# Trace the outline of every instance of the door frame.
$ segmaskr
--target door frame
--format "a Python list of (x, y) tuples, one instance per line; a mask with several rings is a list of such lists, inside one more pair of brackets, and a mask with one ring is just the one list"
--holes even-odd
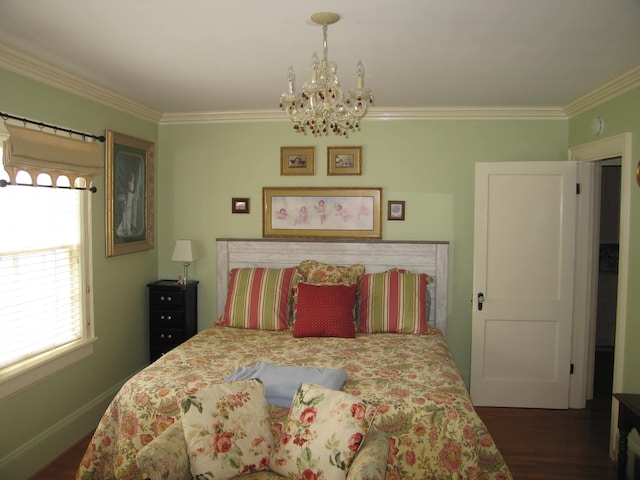
[[(593, 254), (594, 243), (599, 237), (594, 214), (600, 211), (596, 201), (595, 193), (599, 191), (599, 186), (595, 186), (596, 175), (594, 162), (616, 157), (621, 157), (620, 241), (619, 250), (619, 269), (617, 298), (614, 364), (612, 388), (614, 392), (621, 391), (624, 362), (623, 350), (627, 319), (628, 272), (630, 237), (631, 187), (635, 180), (634, 168), (632, 164), (632, 133), (623, 133), (599, 140), (571, 147), (568, 152), (570, 161), (585, 162), (578, 170), (579, 182), (584, 180), (585, 188), (584, 195), (579, 195), (579, 212), (577, 220), (576, 273), (580, 272), (582, 276), (577, 275), (574, 316), (574, 334), (572, 349), (572, 360), (583, 362), (575, 365), (584, 365), (571, 378), (569, 408), (584, 408), (593, 380), (593, 365), (590, 370), (588, 366), (595, 355), (595, 343), (590, 336), (595, 330), (595, 312), (593, 306), (593, 293), (590, 289), (598, 272), (593, 263)], [(611, 458), (615, 458), (618, 443), (617, 416), (617, 402), (613, 399), (611, 408), (610, 445), (609, 451)], [(581, 309), (585, 305), (592, 308)]]

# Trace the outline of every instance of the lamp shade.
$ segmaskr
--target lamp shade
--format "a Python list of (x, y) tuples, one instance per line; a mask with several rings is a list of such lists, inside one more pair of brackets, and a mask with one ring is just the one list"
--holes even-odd
[(185, 240), (181, 239), (176, 241), (171, 259), (172, 261), (191, 262), (199, 259), (198, 253), (194, 243), (192, 240)]

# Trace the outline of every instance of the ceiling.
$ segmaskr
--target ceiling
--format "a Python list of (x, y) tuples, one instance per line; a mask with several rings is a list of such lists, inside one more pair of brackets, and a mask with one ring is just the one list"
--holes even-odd
[(354, 87), (356, 61), (362, 60), (366, 69), (366, 85), (375, 92), (375, 107), (562, 107), (640, 64), (640, 0), (216, 0), (0, 0), (0, 43), (161, 112), (226, 112), (277, 109), (280, 95), (285, 89), (289, 64), (295, 67), (299, 85), (309, 77), (311, 53), (322, 51), (322, 28), (309, 21), (312, 12), (333, 10), (343, 18), (328, 29), (329, 58), (337, 63), (343, 89)]

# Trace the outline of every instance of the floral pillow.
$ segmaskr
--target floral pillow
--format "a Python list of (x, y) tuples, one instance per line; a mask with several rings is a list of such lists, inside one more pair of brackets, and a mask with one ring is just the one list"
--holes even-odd
[(347, 479), (370, 480), (384, 480), (386, 477), (386, 472), (389, 456), (389, 452), (390, 442), (385, 432), (381, 430), (371, 430), (364, 440), (362, 446), (353, 460), (348, 472)]
[(337, 285), (348, 285), (357, 284), (366, 271), (364, 265), (356, 264), (349, 266), (340, 266), (327, 264), (311, 260), (304, 260), (298, 266), (298, 274), (302, 277), (297, 280), (302, 280), (310, 284), (318, 285), (322, 284)]
[(220, 383), (186, 395), (181, 401), (183, 429), (187, 447), (192, 475), (197, 478), (214, 478), (218, 480), (229, 479), (238, 475), (267, 469), (274, 445), (270, 418), (263, 385), (259, 378), (239, 381)]
[(272, 456), (270, 466), (271, 470), (289, 478), (321, 478), (325, 480), (344, 480), (351, 464), (366, 436), (377, 411), (377, 405), (344, 392), (331, 390), (324, 387), (308, 383), (302, 383), (296, 393), (281, 437)]
[(190, 471), (189, 459), (185, 442), (182, 421), (177, 421), (172, 424), (160, 435), (141, 449), (136, 456), (136, 462), (145, 479), (154, 480), (191, 480), (192, 478)]

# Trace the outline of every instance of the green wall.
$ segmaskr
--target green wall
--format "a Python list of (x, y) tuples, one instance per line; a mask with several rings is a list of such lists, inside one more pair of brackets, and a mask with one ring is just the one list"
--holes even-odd
[[(259, 238), (262, 234), (261, 193), (263, 186), (359, 186), (382, 187), (386, 220), (386, 200), (406, 200), (406, 222), (383, 222), (383, 239), (446, 240), (450, 242), (450, 294), (448, 340), (465, 380), (469, 380), (473, 246), (474, 163), (478, 162), (505, 161), (566, 160), (568, 123), (561, 120), (517, 121), (485, 121), (425, 120), (421, 121), (365, 121), (361, 131), (347, 138), (303, 136), (295, 133), (289, 122), (191, 125), (165, 125), (160, 127), (160, 161), (157, 170), (159, 196), (158, 203), (163, 214), (158, 226), (159, 250), (159, 271), (163, 277), (174, 278), (181, 273), (181, 266), (170, 260), (173, 242), (178, 238), (196, 239), (203, 258), (191, 265), (191, 277), (199, 280), (199, 328), (205, 328), (216, 318), (215, 239), (221, 237)], [(326, 176), (326, 146), (363, 145), (363, 174), (359, 176)], [(280, 146), (312, 145), (316, 147), (316, 174), (312, 176), (280, 176)], [(231, 197), (251, 197), (250, 215), (231, 214)]]
[[(13, 479), (26, 478), (46, 464), (95, 427), (103, 411), (124, 380), (148, 362), (148, 337), (145, 316), (146, 283), (157, 277), (157, 249), (145, 252), (109, 258), (105, 258), (105, 202), (104, 175), (93, 181), (99, 190), (92, 198), (95, 333), (98, 339), (92, 356), (0, 402), (0, 478)], [(109, 129), (157, 142), (158, 128), (156, 124), (128, 115), (0, 69), (0, 111), (95, 134), (102, 134)]]

